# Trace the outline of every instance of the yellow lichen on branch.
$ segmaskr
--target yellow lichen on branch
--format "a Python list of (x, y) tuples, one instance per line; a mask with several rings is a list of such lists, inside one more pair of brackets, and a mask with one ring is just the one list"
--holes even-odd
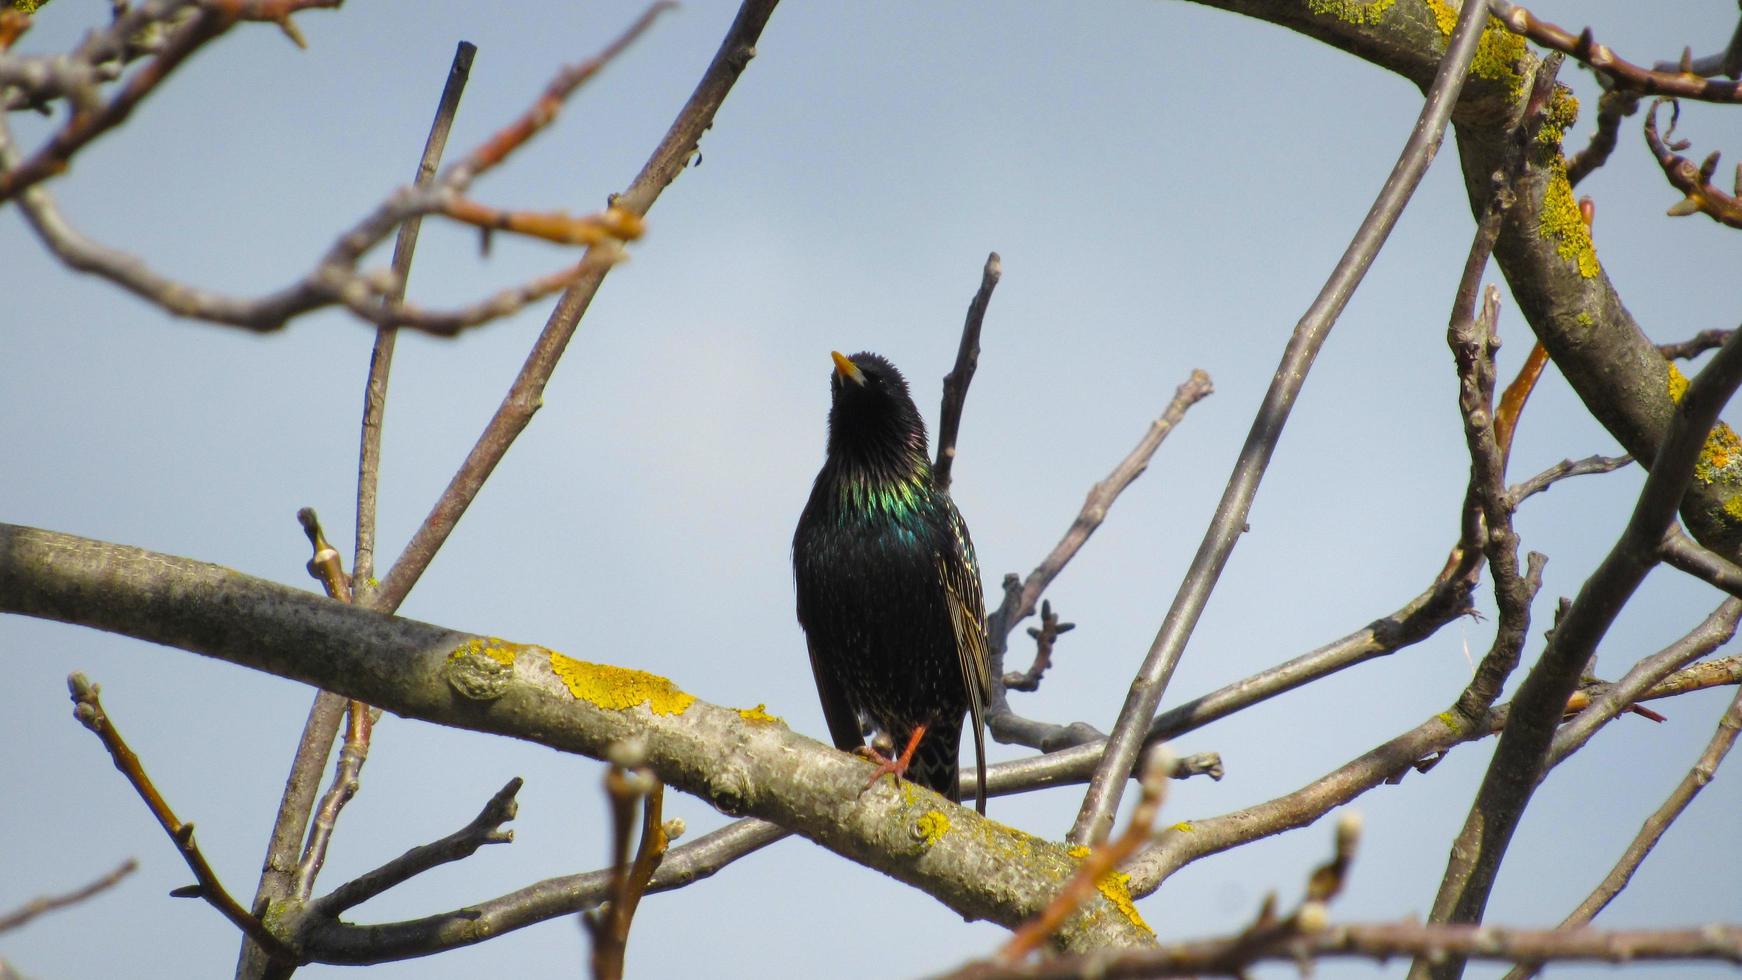
[(654, 715), (682, 715), (696, 700), (695, 696), (683, 691), (666, 678), (642, 671), (579, 661), (552, 651), (549, 658), (552, 669), (574, 697), (608, 710), (627, 710), (644, 703)]

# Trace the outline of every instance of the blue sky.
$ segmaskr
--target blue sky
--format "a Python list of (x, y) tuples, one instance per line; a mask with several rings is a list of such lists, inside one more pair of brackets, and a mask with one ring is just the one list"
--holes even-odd
[[(779, 9), (692, 168), (660, 200), (630, 261), (612, 272), (526, 432), (409, 600), (405, 615), (657, 672), (715, 703), (766, 706), (802, 732), (825, 734), (791, 604), (789, 536), (822, 454), (830, 350), (876, 349), (904, 369), (929, 420), (986, 253), (1004, 257), (961, 438), (953, 492), (972, 528), (988, 585), (1038, 562), (1193, 367), (1216, 381), (1049, 595), (1075, 630), (1039, 693), (1013, 699), (1024, 714), (1108, 727), (1198, 542), (1286, 338), (1359, 222), (1415, 119), (1420, 95), (1401, 79), (1284, 30), (1186, 3), (792, 4)], [(310, 589), (295, 509), (312, 504), (348, 554), (358, 414), (372, 331), (337, 313), (313, 315), (270, 337), (177, 320), (46, 257), (14, 209), (0, 209), (0, 447), (0, 519), (186, 555)], [(190, 62), (125, 125), (48, 186), (83, 230), (211, 288), (263, 293), (299, 275), (343, 228), (411, 174), (455, 42), (480, 46), (449, 154), (469, 149), (525, 106), (560, 65), (591, 55), (640, 11), (631, 3), (502, 5), (431, 2), (299, 15), (311, 49), (298, 52), (271, 26), (243, 27)], [(0, 787), (0, 908), (84, 881), (135, 855), (141, 871), (102, 898), (9, 935), (0, 953), (26, 974), (48, 977), (228, 975), (237, 939), (206, 906), (163, 897), (189, 875), (141, 805), (67, 709), (64, 675), (82, 669), (234, 892), (250, 894), (309, 690), (270, 676), (95, 632), (7, 617)], [(1429, 582), (1453, 539), (1467, 470), (1444, 324), (1472, 225), (1449, 143), (1314, 368), (1226, 573), (1171, 685), (1170, 705), (1294, 656), (1392, 611)], [(692, 888), (644, 903), (628, 950), (631, 976), (914, 975), (991, 951), (1004, 933), (802, 841), (785, 841)], [(597, 765), (536, 747), (387, 718), (321, 881), (330, 886), (463, 825), (510, 775), (526, 776), (514, 843), (434, 873), (356, 910), (365, 922), (424, 915), (603, 862), (605, 821)], [(1459, 621), (1431, 640), (1181, 738), (1180, 752), (1221, 751), (1228, 778), (1176, 784), (1163, 819), (1212, 816), (1291, 790), (1449, 704), (1490, 639), (1493, 619)], [(1621, 719), (1547, 782), (1522, 826), (1490, 907), (1491, 922), (1550, 924), (1579, 901), (1697, 756), (1733, 690), (1670, 701), (1667, 725)], [(697, 0), (670, 14), (575, 99), (555, 126), (474, 190), (499, 206), (593, 210), (634, 175), (713, 53), (734, 7)], [(452, 341), (402, 337), (386, 424), (379, 564), (395, 556), (493, 410), (548, 310), (537, 307)], [(1739, 322), (1734, 283), (1742, 239), (1703, 218), (1664, 218), (1675, 198), (1646, 154), (1634, 119), (1613, 161), (1579, 188), (1597, 198), (1597, 251), (1635, 317), (1660, 342)], [(1360, 800), (1368, 833), (1339, 917), (1386, 918), (1424, 912), (1492, 742)], [(1599, 923), (1647, 926), (1739, 917), (1742, 855), (1729, 845), (1742, 782), (1721, 772)], [(1139, 907), (1164, 938), (1236, 929), (1272, 888), (1290, 900), (1331, 845), (1329, 822), (1193, 865)], [(1631, 470), (1559, 485), (1518, 514), (1524, 545), (1550, 556), (1528, 651), (1619, 533), (1642, 477)], [(1542, 2), (1532, 9), (1643, 60), (1717, 48), (1734, 29), (1734, 5)], [(561, 265), (561, 249), (500, 238), (482, 259), (473, 233), (427, 221), (410, 289), (420, 304), (455, 304)], [(587, 949), (577, 925), (561, 919), (442, 957), (374, 969), (379, 977), (577, 976)], [(1610, 678), (1691, 628), (1721, 596), (1660, 568), (1602, 644), (1599, 673)], [(1515, 480), (1568, 456), (1619, 452), (1551, 367), (1524, 418), (1511, 464)], [(1079, 790), (993, 801), (992, 817), (1052, 838), (1069, 829)], [(67, 0), (49, 6), (21, 49), (64, 50), (102, 12)], [(1735, 113), (1692, 107), (1682, 125), (1696, 149), (1742, 153)], [(1502, 373), (1511, 376), (1530, 343), (1511, 302), (1502, 315)], [(698, 834), (722, 818), (680, 796), (666, 805)], [(1587, 107), (1572, 140), (1588, 136), (1595, 86), (1588, 72), (1566, 68)], [(49, 123), (17, 119), (27, 144)]]

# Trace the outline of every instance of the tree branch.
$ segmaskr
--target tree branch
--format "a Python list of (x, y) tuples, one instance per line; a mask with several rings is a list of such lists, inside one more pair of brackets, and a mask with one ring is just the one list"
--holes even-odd
[[(1473, 848), (1467, 868), (1449, 866), (1433, 908), (1433, 922), (1479, 922), (1507, 845), (1547, 763), (1550, 745), (1562, 711), (1599, 639), (1657, 559), (1657, 547), (1691, 478), (1694, 466), (1722, 407), (1742, 380), (1742, 342), (1731, 339), (1688, 387), (1623, 535), (1580, 592), (1514, 699), (1513, 713), (1497, 747), (1460, 838)], [(1436, 963), (1418, 958), (1411, 975), (1441, 979), (1461, 975), (1464, 959), (1455, 956)]]
[(1484, 16), (1479, 4), (1471, 3), (1459, 15), (1457, 26), (1421, 114), (1390, 176), (1323, 289), (1297, 324), (1245, 442), (1220, 503), (1182, 585), (1137, 674), (1069, 838), (1083, 845), (1104, 839), (1146, 733), (1184, 647), (1244, 526), (1257, 488), (1305, 377), (1330, 329), (1394, 225), (1439, 146), (1479, 40)]
[[(608, 262), (591, 260), (600, 249), (594, 246), (578, 268), (494, 416), (380, 586), (376, 607), (395, 610), (427, 567), (483, 485), (541, 403), (543, 390), (610, 267)], [(755, 44), (778, 0), (745, 0), (713, 59), (685, 106), (628, 189), (613, 198), (613, 208), (643, 218), (662, 192), (682, 171), (730, 90), (755, 53)], [(493, 157), (482, 149), (457, 166), (460, 173), (488, 167)]]
[[(485, 638), (349, 606), (200, 562), (43, 531), (0, 524), (0, 610), (105, 629), (189, 650), (325, 688), (412, 718), (513, 737), (596, 758), (627, 738), (644, 742), (647, 763), (667, 784), (702, 797), (723, 812), (761, 817), (923, 890), (962, 915), (1014, 926), (1037, 913), (1077, 865), (1064, 847), (990, 822), (912, 783), (863, 793), (868, 763), (790, 732), (784, 725), (699, 701), (664, 679), (636, 671), (576, 661), (542, 648)], [(1149, 935), (1101, 895), (1059, 934), (1062, 948), (1079, 949), (1150, 942)]]
[(0, 934), (13, 930), (46, 913), (79, 904), (113, 887), (137, 869), (137, 861), (129, 858), (107, 874), (73, 891), (64, 894), (48, 895), (33, 899), (13, 910), (0, 913)]
[[(1214, 391), (1209, 375), (1196, 369), (1177, 389), (1165, 411), (1151, 423), (1141, 440), (1108, 476), (1090, 488), (1083, 506), (1062, 538), (1040, 564), (1018, 585), (1014, 574), (1007, 576), (1004, 599), (987, 617), (990, 676), (1003, 678), (1009, 635), (1017, 623), (1031, 615), (1045, 590), (1102, 524), (1116, 498), (1145, 471), (1155, 452), (1191, 407)], [(1009, 707), (1006, 684), (994, 683), (986, 709), (988, 728), (998, 741), (1051, 749), (1102, 736), (1088, 726), (1056, 726), (1020, 717)]]
[(933, 466), (934, 479), (945, 491), (949, 488), (956, 451), (956, 441), (968, 388), (976, 371), (980, 349), (979, 341), (983, 321), (993, 291), (1001, 278), (1002, 271), (1001, 260), (997, 252), (991, 252), (984, 265), (981, 284), (968, 309), (955, 363), (952, 369), (943, 379), (943, 397), (939, 419), (936, 459)]

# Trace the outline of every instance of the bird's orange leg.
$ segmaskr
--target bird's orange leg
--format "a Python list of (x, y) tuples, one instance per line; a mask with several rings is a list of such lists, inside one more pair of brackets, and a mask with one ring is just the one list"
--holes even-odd
[(877, 749), (867, 746), (861, 746), (855, 752), (878, 764), (876, 770), (861, 791), (861, 794), (871, 788), (885, 774), (893, 775), (898, 783), (905, 776), (918, 745), (928, 728), (927, 724), (922, 723), (914, 728), (904, 749), (898, 757), (890, 758), (883, 756)]

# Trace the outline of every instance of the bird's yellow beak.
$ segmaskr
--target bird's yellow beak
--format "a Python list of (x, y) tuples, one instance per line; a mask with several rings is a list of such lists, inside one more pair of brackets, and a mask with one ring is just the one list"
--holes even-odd
[(832, 351), (831, 356), (835, 365), (836, 373), (843, 378), (851, 381), (856, 384), (861, 385), (865, 384), (865, 377), (863, 373), (849, 358), (837, 351)]

